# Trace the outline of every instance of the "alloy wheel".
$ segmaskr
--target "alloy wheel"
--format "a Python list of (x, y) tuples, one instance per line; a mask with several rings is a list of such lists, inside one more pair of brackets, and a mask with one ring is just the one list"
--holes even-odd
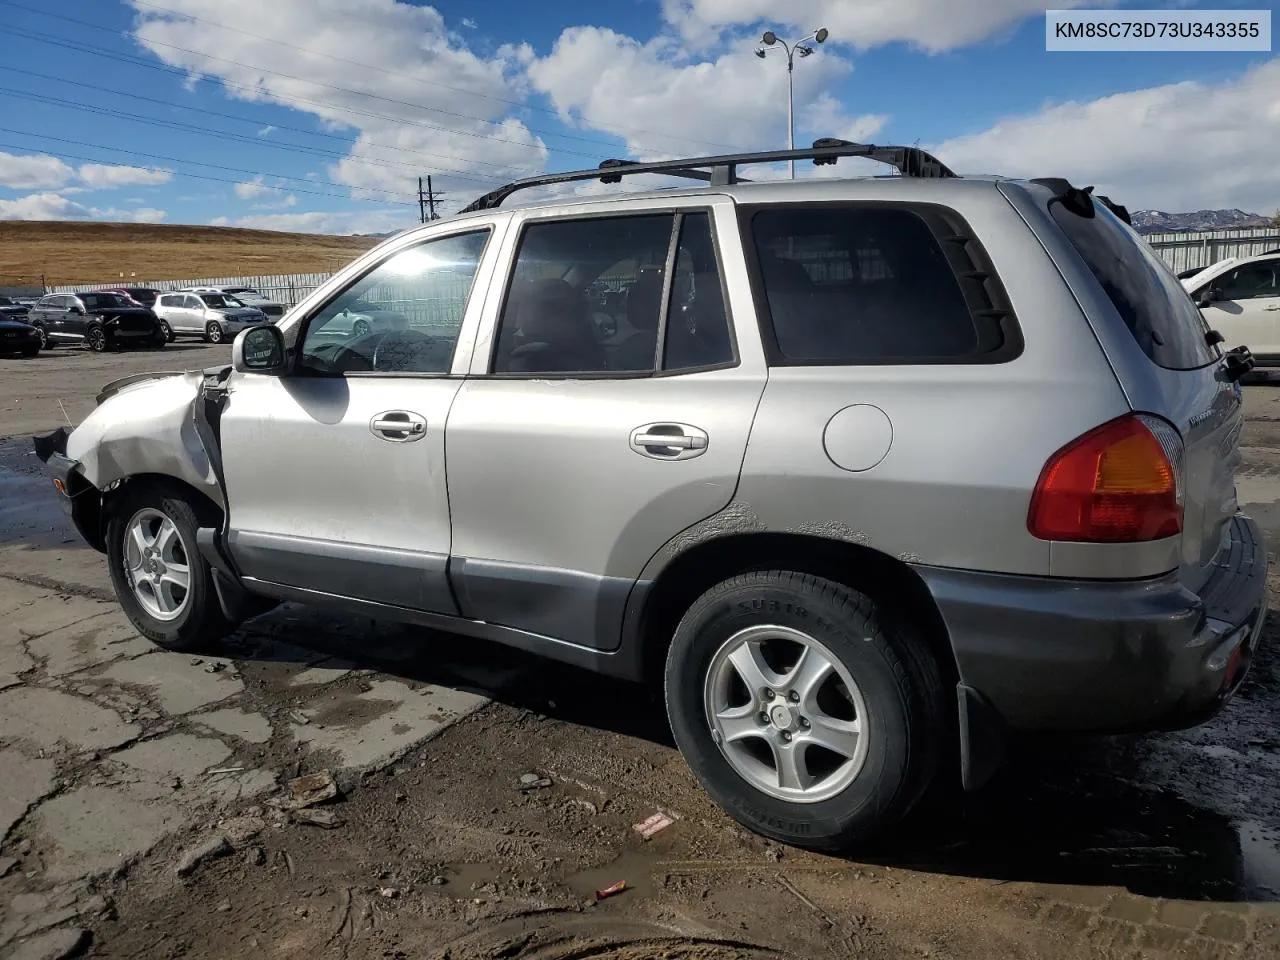
[(145, 508), (134, 515), (126, 526), (123, 548), (126, 577), (136, 599), (147, 614), (159, 621), (172, 621), (181, 615), (189, 600), (191, 575), (188, 552), (176, 525), (167, 515), (153, 508)]
[(704, 707), (713, 738), (732, 769), (752, 786), (771, 797), (791, 802), (816, 803), (832, 798), (848, 787), (862, 771), (868, 751), (868, 714), (865, 698), (847, 669), (827, 646), (805, 632), (778, 625), (759, 625), (743, 629), (726, 640), (711, 660), (704, 682)]

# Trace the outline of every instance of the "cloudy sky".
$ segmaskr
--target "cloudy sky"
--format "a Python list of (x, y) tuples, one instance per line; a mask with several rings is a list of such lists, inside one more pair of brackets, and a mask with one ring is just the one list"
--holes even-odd
[[(606, 157), (653, 158), (786, 146), (786, 72), (782, 58), (756, 59), (756, 39), (767, 26), (790, 38), (826, 25), (831, 40), (795, 70), (799, 143), (821, 136), (925, 145), (960, 172), (1070, 177), (1137, 209), (1189, 210), (1232, 206), (1270, 215), (1280, 204), (1280, 58), (1266, 53), (1046, 53), (1044, 11), (1101, 2), (988, 0), (618, 0), (614, 3), (512, 0), (67, 0), (0, 0), (0, 218), (215, 223), (323, 232), (381, 232), (417, 222), (417, 176), (430, 174), (448, 213), (500, 182), (540, 171), (592, 167)], [(1198, 6), (1193, 0), (1147, 0), (1140, 8)]]

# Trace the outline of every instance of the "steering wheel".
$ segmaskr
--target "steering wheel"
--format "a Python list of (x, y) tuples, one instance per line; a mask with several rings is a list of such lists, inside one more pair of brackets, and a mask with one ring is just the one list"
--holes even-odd
[(376, 371), (435, 372), (434, 354), (439, 353), (438, 341), (417, 329), (391, 330), (380, 339), (374, 350), (372, 368)]

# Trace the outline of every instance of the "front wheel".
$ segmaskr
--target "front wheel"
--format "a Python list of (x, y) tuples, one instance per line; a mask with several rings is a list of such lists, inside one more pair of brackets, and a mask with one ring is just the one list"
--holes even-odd
[(106, 540), (109, 570), (116, 595), (125, 613), (139, 632), (163, 648), (182, 652), (202, 649), (230, 633), (234, 627), (225, 618), (218, 603), (209, 567), (196, 547), (196, 532), (202, 517), (206, 524), (217, 523), (211, 507), (194, 501), (177, 486), (165, 483), (138, 483), (127, 486), (110, 512)]
[(92, 351), (98, 353), (106, 352), (108, 344), (104, 330), (100, 327), (95, 326), (89, 329), (86, 335), (86, 340), (87, 344)]
[(49, 350), (54, 346), (54, 342), (49, 336), (43, 325), (37, 327), (41, 350)]
[(678, 625), (666, 664), (666, 701), (674, 736), (693, 772), (711, 796), (744, 826), (776, 840), (815, 850), (839, 850), (867, 840), (902, 818), (924, 794), (939, 767), (939, 746), (948, 721), (941, 677), (936, 662), (910, 638), (887, 626), (872, 599), (831, 581), (786, 570), (744, 574), (716, 586), (695, 602)]
[(210, 321), (207, 325), (205, 338), (209, 343), (216, 344), (221, 344), (224, 340), (224, 332), (222, 326), (215, 321)]
[(172, 343), (175, 339), (175, 335), (171, 327), (168, 322), (164, 320), (160, 320), (158, 323), (159, 329), (162, 335), (165, 343)]

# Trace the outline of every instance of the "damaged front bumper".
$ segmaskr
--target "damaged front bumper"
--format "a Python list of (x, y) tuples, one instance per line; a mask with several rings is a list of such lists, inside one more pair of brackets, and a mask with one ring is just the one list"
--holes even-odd
[(58, 494), (58, 500), (64, 512), (72, 521), (81, 537), (98, 552), (106, 552), (101, 522), (101, 493), (82, 475), (80, 463), (66, 456), (69, 431), (62, 426), (48, 435), (33, 437), (33, 445), (38, 458), (45, 464), (45, 472)]

